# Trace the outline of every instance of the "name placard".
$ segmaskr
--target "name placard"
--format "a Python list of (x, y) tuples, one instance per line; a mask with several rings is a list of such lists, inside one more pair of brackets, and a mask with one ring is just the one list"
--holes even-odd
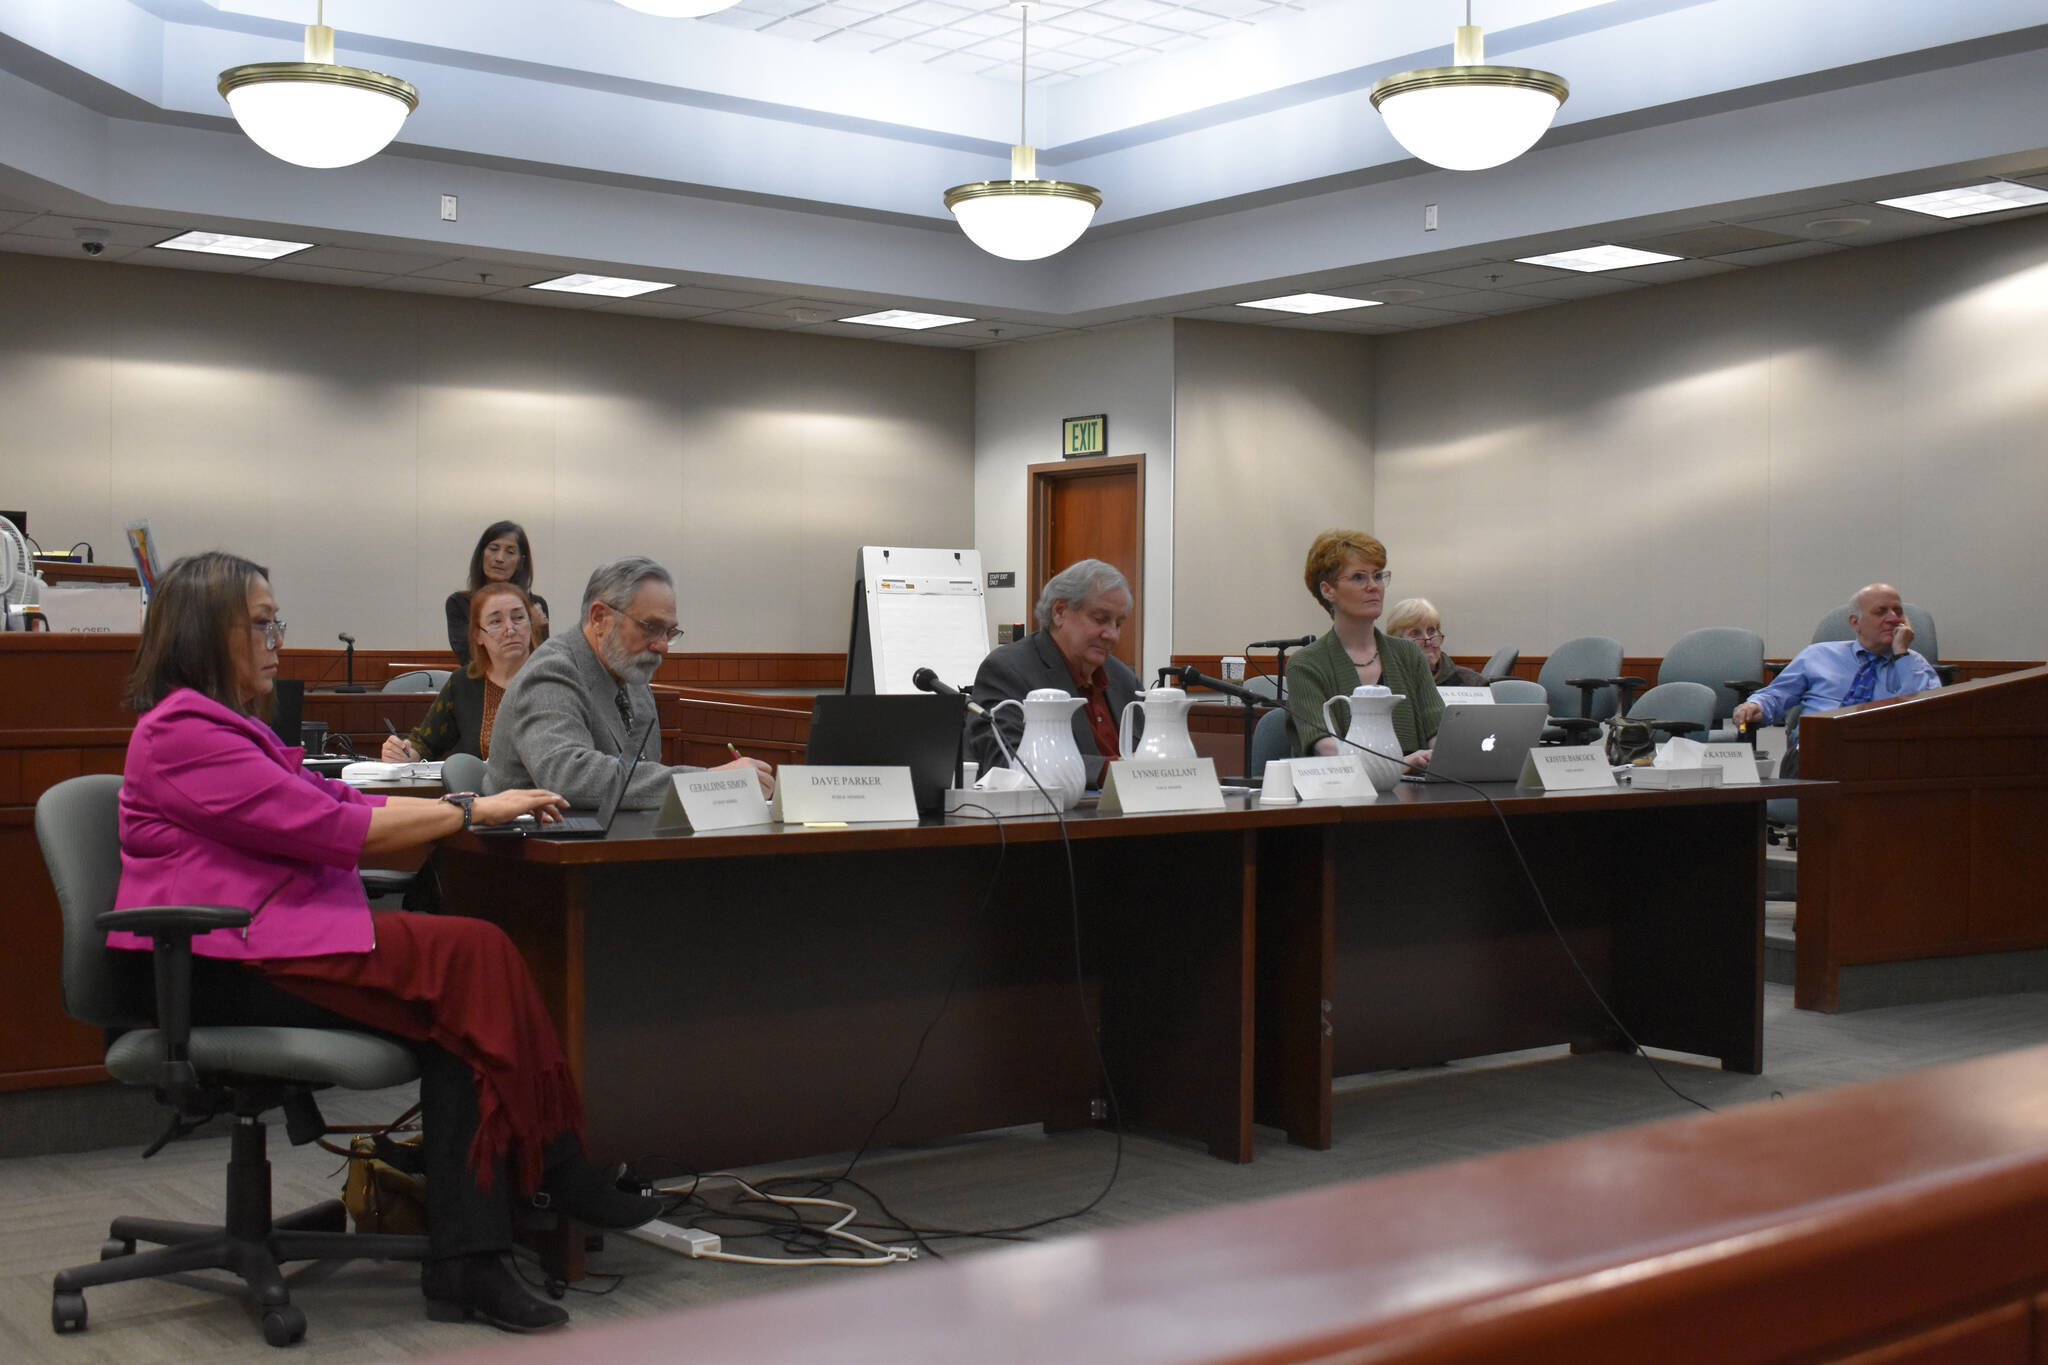
[(1534, 747), (1526, 756), (1518, 785), (1540, 788), (1545, 791), (1618, 790), (1618, 784), (1607, 761), (1603, 745), (1588, 746)]
[(1458, 704), (1494, 704), (1496, 699), (1488, 686), (1445, 686), (1438, 689), (1440, 697), (1445, 705)]
[(1349, 803), (1370, 802), (1376, 800), (1379, 793), (1361, 759), (1355, 755), (1296, 757), (1289, 762), (1290, 775), (1296, 792), (1302, 800), (1332, 800)]
[(755, 771), (745, 768), (723, 768), (694, 772), (675, 772), (655, 822), (654, 833), (663, 835), (687, 833), (770, 823), (770, 814)]
[(1113, 760), (1107, 765), (1098, 808), (1103, 813), (1134, 814), (1195, 810), (1221, 810), (1226, 807), (1212, 758), (1203, 757), (1192, 759)]
[(1752, 785), (1762, 781), (1755, 755), (1744, 743), (1723, 743), (1705, 745), (1702, 760), (1707, 764), (1717, 764), (1722, 768), (1722, 785)]
[(901, 821), (917, 822), (918, 816), (908, 766), (844, 766), (784, 765), (777, 770), (778, 783), (769, 818), (778, 823), (826, 824)]

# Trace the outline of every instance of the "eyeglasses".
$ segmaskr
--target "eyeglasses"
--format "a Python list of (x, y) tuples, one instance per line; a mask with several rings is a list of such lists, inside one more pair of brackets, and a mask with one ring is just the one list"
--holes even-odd
[(530, 628), (530, 618), (522, 612), (503, 619), (493, 620), (487, 619), (480, 623), (480, 629), (486, 633), (523, 632)]
[(280, 648), (286, 633), (287, 627), (285, 620), (274, 618), (270, 620), (251, 621), (249, 625), (261, 635), (265, 649), (274, 652)]
[(1444, 637), (1444, 632), (1439, 628), (1421, 628), (1417, 627), (1402, 632), (1403, 637), (1419, 643), (1424, 642), (1441, 641)]
[(646, 638), (670, 642), (686, 633), (681, 626), (666, 626), (658, 622), (645, 621), (614, 609), (615, 614), (635, 625)]
[(1372, 583), (1385, 587), (1391, 583), (1394, 574), (1388, 569), (1382, 569), (1376, 572), (1358, 571), (1345, 576), (1344, 581), (1356, 584)]

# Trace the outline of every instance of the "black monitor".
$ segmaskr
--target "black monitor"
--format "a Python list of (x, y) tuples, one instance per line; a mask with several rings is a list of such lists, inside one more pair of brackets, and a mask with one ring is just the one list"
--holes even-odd
[(943, 814), (945, 790), (958, 784), (960, 755), (964, 737), (965, 699), (959, 695), (822, 695), (815, 698), (805, 763), (823, 765), (908, 766), (915, 800), (920, 814)]
[(299, 679), (276, 678), (273, 684), (273, 702), (270, 725), (286, 747), (303, 744), (301, 723), (303, 711), (304, 681)]
[(0, 517), (10, 522), (25, 535), (28, 533), (28, 520), (26, 511), (0, 509)]

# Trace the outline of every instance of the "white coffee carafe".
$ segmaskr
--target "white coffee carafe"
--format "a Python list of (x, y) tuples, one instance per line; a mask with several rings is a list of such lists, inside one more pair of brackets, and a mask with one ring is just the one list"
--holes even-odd
[(1323, 702), (1322, 713), (1326, 728), (1332, 735), (1340, 733), (1330, 708), (1337, 702), (1346, 702), (1349, 710), (1349, 728), (1341, 732), (1349, 743), (1339, 743), (1339, 756), (1355, 757), (1361, 761), (1375, 788), (1382, 793), (1392, 791), (1404, 771), (1403, 752), (1393, 727), (1393, 706), (1404, 698), (1384, 686), (1368, 684), (1359, 686), (1347, 696), (1332, 696)]
[(1073, 735), (1072, 715), (1085, 701), (1053, 687), (1031, 690), (1022, 701), (1010, 697), (991, 708), (991, 718), (1005, 706), (1018, 706), (1024, 717), (1024, 730), (1015, 752), (1016, 762), (1028, 771), (1062, 811), (1075, 808), (1086, 786), (1087, 768)]
[[(1197, 755), (1187, 724), (1190, 702), (1185, 690), (1159, 685), (1150, 689), (1124, 707), (1120, 721), (1120, 752), (1127, 759), (1194, 759)], [(1143, 714), (1144, 721), (1144, 739), (1133, 749), (1133, 711)]]

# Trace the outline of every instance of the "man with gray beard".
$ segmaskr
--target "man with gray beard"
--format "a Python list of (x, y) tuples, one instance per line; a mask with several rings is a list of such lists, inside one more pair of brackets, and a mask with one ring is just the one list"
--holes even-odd
[[(649, 809), (661, 806), (672, 772), (688, 770), (660, 764), (660, 726), (647, 726), (657, 706), (649, 683), (680, 630), (673, 578), (663, 566), (646, 557), (628, 556), (596, 569), (584, 589), (580, 629), (558, 633), (537, 649), (506, 690), (494, 718), (486, 718), (491, 740), (486, 786), (492, 792), (538, 786), (560, 793), (574, 808), (598, 808), (617, 782), (619, 755), (646, 729), (642, 760), (620, 805), (625, 809)], [(755, 770), (766, 794), (772, 794), (773, 780), (767, 763), (743, 758), (721, 766)]]

